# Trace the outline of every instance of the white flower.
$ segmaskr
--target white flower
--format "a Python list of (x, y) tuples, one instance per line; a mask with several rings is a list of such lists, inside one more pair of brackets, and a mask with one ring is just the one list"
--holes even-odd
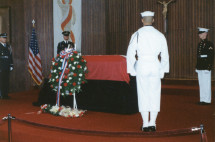
[(58, 77), (59, 76), (54, 77), (57, 79)]
[(77, 79), (80, 81), (81, 81), (81, 78)]
[(59, 70), (61, 70), (61, 67), (58, 67)]
[(67, 83), (69, 83), (69, 80), (66, 80)]
[(69, 80), (72, 80), (72, 77), (69, 77)]
[(80, 58), (80, 56), (76, 56), (76, 58)]
[(84, 70), (85, 72), (87, 69), (87, 67), (85, 67)]
[(56, 79), (52, 79), (52, 82), (56, 81), (54, 80)]
[(62, 96), (64, 96), (64, 93), (61, 93)]
[(59, 109), (60, 108), (56, 105), (57, 106), (52, 106), (52, 109), (51, 107), (50, 112), (55, 113), (57, 113)]
[(61, 59), (60, 62), (63, 62), (63, 59)]
[(59, 115), (66, 117), (69, 117), (70, 113), (72, 110), (70, 107), (63, 107), (60, 112)]
[(71, 67), (73, 65), (69, 64), (68, 67)]
[(74, 62), (74, 65), (78, 64), (76, 63), (78, 62)]
[(82, 88), (80, 87), (82, 86), (78, 86), (78, 89)]
[(81, 77), (84, 75), (80, 74), (78, 75)]
[(60, 86), (60, 89), (62, 89), (62, 86)]
[(55, 73), (56, 73), (56, 70), (52, 71)]
[(72, 67), (72, 70), (75, 70), (75, 67)]
[(52, 65), (55, 65), (55, 62), (52, 62)]

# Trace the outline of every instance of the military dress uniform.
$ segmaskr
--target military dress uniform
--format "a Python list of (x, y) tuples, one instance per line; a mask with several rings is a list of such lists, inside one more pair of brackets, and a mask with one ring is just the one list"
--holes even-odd
[(66, 48), (74, 48), (74, 46), (73, 42), (69, 41), (62, 41), (58, 43), (57, 50), (57, 54), (58, 54), (63, 50)]
[(209, 41), (206, 39), (202, 40), (201, 41), (198, 45), (197, 52), (197, 58), (196, 71), (198, 74), (198, 78), (200, 89), (200, 103), (211, 103), (211, 71), (213, 67), (214, 51), (214, 47), (213, 43)]
[[(4, 44), (0, 42), (0, 94), (1, 98), (6, 99), (8, 98), (9, 86), (9, 78), (10, 72), (13, 68), (13, 67), (12, 50), (10, 45), (8, 43)], [(6, 36), (8, 35), (4, 34), (2, 35), (7, 35)], [(1, 36), (2, 34), (0, 35)]]
[[(63, 50), (67, 48), (74, 48), (74, 43), (68, 40), (64, 40), (64, 41), (59, 42), (57, 48), (57, 54), (58, 54)], [(64, 36), (68, 37), (70, 33), (69, 31), (64, 31), (62, 32), (63, 36)]]

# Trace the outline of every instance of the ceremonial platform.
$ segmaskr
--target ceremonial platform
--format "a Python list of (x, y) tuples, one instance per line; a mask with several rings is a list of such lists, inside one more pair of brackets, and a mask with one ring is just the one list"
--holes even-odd
[[(11, 98), (10, 100), (0, 100), (0, 118), (6, 117), (9, 113), (17, 119), (12, 120), (12, 142), (60, 142), (58, 141), (66, 142), (110, 142), (162, 142), (201, 142), (201, 137), (200, 132), (196, 132), (192, 133), (188, 130), (193, 127), (198, 127), (203, 123), (207, 136), (208, 142), (214, 142), (214, 136), (215, 121), (214, 114), (214, 104), (202, 106), (197, 104), (199, 100), (198, 91), (198, 86), (194, 83), (188, 84), (187, 81), (168, 81), (164, 80), (162, 85), (161, 106), (161, 111), (158, 116), (157, 123), (157, 133), (145, 133), (140, 130), (140, 128), (142, 121), (139, 113), (127, 114), (121, 114), (92, 111), (87, 111), (82, 117), (74, 118), (66, 118), (45, 113), (37, 114), (40, 108), (32, 105), (32, 103), (38, 99), (38, 94), (41, 90), (35, 89), (29, 91), (9, 94)], [(8, 142), (7, 121), (5, 121), (1, 121), (0, 128), (0, 142)]]

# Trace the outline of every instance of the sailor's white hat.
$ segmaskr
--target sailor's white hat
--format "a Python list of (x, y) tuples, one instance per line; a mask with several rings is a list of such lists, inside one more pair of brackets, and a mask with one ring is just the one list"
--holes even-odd
[(150, 11), (145, 11), (141, 13), (142, 18), (143, 17), (150, 16), (154, 16), (154, 12)]

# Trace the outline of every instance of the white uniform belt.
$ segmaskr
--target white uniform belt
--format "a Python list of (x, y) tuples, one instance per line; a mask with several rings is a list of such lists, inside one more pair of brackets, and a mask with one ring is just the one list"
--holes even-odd
[(206, 58), (208, 56), (206, 55), (200, 55), (201, 58)]

